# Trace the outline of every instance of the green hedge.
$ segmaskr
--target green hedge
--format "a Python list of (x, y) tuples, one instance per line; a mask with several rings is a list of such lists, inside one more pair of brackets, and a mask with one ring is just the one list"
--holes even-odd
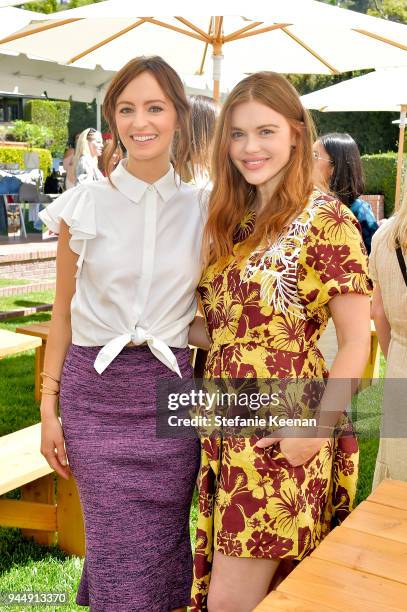
[(13, 124), (7, 139), (30, 144), (29, 146), (49, 149), (53, 142), (53, 134), (51, 129), (44, 126), (20, 120), (16, 120)]
[(15, 147), (10, 147), (0, 147), (0, 163), (19, 163), (20, 168), (24, 168), (24, 153), (31, 151), (39, 153), (40, 167), (43, 173), (44, 181), (50, 175), (52, 168), (52, 157), (50, 151), (41, 148)]
[[(384, 211), (385, 217), (389, 217), (393, 213), (394, 207), (397, 166), (397, 154), (391, 152), (381, 154), (363, 155), (362, 160), (365, 177), (365, 194), (380, 194), (384, 195)], [(406, 168), (407, 162), (407, 153), (404, 157), (404, 168)]]
[(68, 140), (68, 125), (70, 113), (70, 101), (56, 101), (35, 99), (27, 102), (24, 111), (24, 119), (29, 122), (49, 128), (52, 130), (54, 141), (50, 148), (51, 152), (53, 156), (62, 156), (66, 148)]
[(311, 111), (314, 120), (316, 125), (318, 135), (322, 135), (330, 132), (345, 132), (350, 134), (354, 138), (358, 145), (360, 152), (365, 155), (390, 151), (397, 151), (399, 129), (398, 125), (392, 124), (392, 120), (399, 118), (399, 113), (383, 112), (327, 112)]

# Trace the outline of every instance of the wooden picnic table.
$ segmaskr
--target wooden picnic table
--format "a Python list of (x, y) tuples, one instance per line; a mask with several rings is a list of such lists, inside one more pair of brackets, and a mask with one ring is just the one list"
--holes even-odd
[(0, 329), (0, 359), (9, 356), (32, 349), (36, 349), (41, 346), (42, 342), (41, 339), (33, 337), (29, 334), (25, 334), (17, 333), (2, 329)]
[(286, 612), (290, 611), (307, 612), (343, 611), (350, 612), (393, 612), (407, 611), (407, 483), (394, 480), (384, 480), (369, 497), (356, 508), (342, 524), (330, 533), (309, 557), (302, 561), (286, 579), (256, 607), (255, 612)]
[(41, 397), (41, 379), (40, 374), (43, 369), (45, 352), (48, 336), (50, 324), (50, 320), (45, 322), (39, 323), (17, 327), (16, 330), (17, 334), (24, 334), (30, 336), (37, 341), (35, 357), (35, 387), (34, 392), (36, 401), (40, 401)]

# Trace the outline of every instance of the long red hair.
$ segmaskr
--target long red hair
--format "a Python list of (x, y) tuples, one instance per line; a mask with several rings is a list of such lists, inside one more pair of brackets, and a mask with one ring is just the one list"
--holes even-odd
[(232, 253), (234, 231), (248, 209), (252, 207), (256, 196), (256, 187), (247, 183), (230, 159), (229, 152), (231, 133), (231, 117), (233, 109), (240, 104), (254, 100), (271, 108), (285, 117), (296, 136), (296, 144), (280, 181), (270, 201), (258, 215), (253, 233), (247, 242), (248, 246), (256, 247), (265, 240), (271, 240), (279, 234), (285, 225), (303, 210), (313, 190), (312, 169), (313, 164), (312, 149), (315, 134), (312, 119), (302, 105), (297, 91), (283, 76), (272, 72), (259, 72), (248, 77), (239, 82), (230, 93), (224, 104), (218, 121), (214, 144), (212, 167), (213, 188), (209, 200), (207, 221), (204, 232), (203, 247), (203, 258), (205, 263), (209, 264)]

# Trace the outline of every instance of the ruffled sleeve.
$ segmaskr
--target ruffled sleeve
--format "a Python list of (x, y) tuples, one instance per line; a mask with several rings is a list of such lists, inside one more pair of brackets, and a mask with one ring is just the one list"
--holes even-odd
[(58, 234), (60, 230), (60, 224), (62, 219), (69, 227), (71, 238), (69, 244), (72, 251), (79, 255), (77, 266), (79, 275), (85, 255), (87, 241), (96, 237), (95, 205), (93, 195), (89, 186), (81, 185), (68, 190), (38, 214), (46, 226), (53, 232)]
[(368, 274), (368, 262), (366, 250), (363, 243), (356, 219), (346, 206), (335, 200), (327, 200), (318, 207), (300, 254), (299, 260), (300, 272), (299, 289), (309, 314), (312, 316), (329, 302), (334, 296), (349, 293), (356, 293), (370, 295), (372, 287)]

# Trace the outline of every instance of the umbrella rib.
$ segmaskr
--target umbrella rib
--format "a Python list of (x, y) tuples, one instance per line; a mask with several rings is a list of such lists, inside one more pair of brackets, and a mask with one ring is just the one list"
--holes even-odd
[(326, 67), (329, 69), (332, 74), (339, 74), (340, 72), (325, 60), (305, 43), (291, 32), (284, 27), (283, 26), (282, 31), (291, 38)]
[(176, 15), (175, 19), (176, 19), (191, 29), (204, 38), (207, 43), (209, 43), (210, 42), (210, 38), (208, 34), (207, 34), (197, 26), (182, 17)]
[[(202, 75), (203, 73), (204, 66), (208, 49), (209, 43), (207, 42), (204, 47), (204, 50), (199, 70), (197, 73), (198, 75)], [(213, 16), (211, 16), (210, 19), (208, 31), (208, 37), (210, 37), (212, 31), (213, 23)]]
[(285, 23), (272, 24), (273, 25), (258, 29), (245, 32), (241, 35), (237, 36), (238, 31), (229, 35), (225, 37), (224, 42), (229, 42), (235, 40), (239, 40), (248, 37), (272, 31), (277, 29), (281, 29), (288, 26), (293, 24)]
[(224, 42), (228, 42), (231, 40), (235, 40), (239, 35), (244, 33), (258, 26), (263, 24), (263, 22), (253, 22), (252, 24), (248, 25), (243, 28), (232, 33), (224, 37)]
[(169, 29), (196, 39), (202, 42), (206, 42), (208, 37), (205, 33), (205, 38), (199, 34), (189, 31), (167, 23), (157, 20), (154, 18), (150, 18), (146, 17), (148, 18), (144, 18), (144, 21), (151, 23), (155, 25)]
[(146, 20), (145, 18), (141, 18), (138, 22), (133, 23), (129, 26), (122, 30), (103, 40), (73, 57), (66, 64), (71, 64), (77, 61), (85, 56), (89, 54), (119, 37), (134, 29), (143, 24)]
[(33, 28), (31, 30), (14, 34), (4, 38), (0, 40), (0, 44), (4, 44), (10, 42), (33, 35), (34, 34), (65, 25), (71, 23), (81, 20), (83, 18), (72, 18), (58, 21)]
[(393, 41), (390, 40), (386, 38), (368, 31), (360, 29), (354, 29), (354, 31), (361, 34), (372, 38), (379, 41), (390, 45), (398, 48), (402, 50), (407, 51), (407, 46), (397, 42)]

